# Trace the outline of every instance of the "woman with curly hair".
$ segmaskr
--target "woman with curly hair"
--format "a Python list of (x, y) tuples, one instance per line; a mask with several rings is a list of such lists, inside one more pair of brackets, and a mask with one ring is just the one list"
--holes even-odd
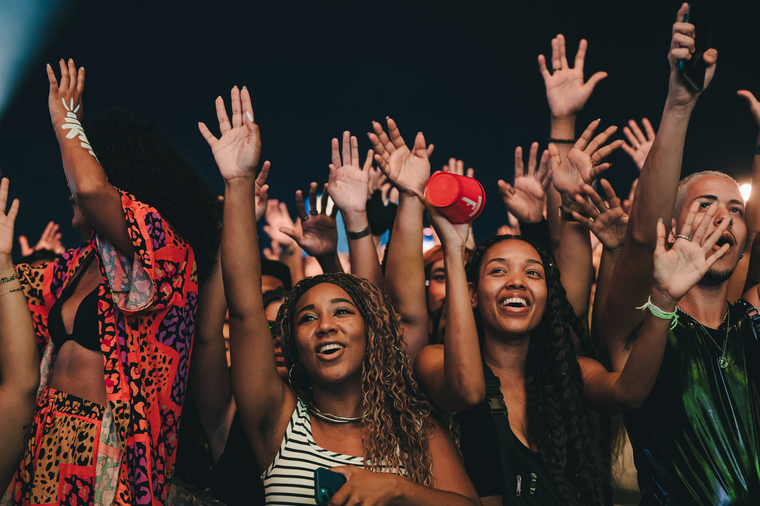
[(414, 381), (403, 348), (397, 315), (375, 286), (347, 275), (323, 275), (301, 281), (282, 305), (278, 318), (287, 365), (290, 371), (291, 389), (277, 375), (273, 346), (262, 302), (258, 237), (253, 216), (261, 217), (266, 210), (268, 162), (264, 163), (260, 176), (255, 177), (261, 146), (248, 91), (232, 88), (232, 118), (230, 122), (221, 97), (215, 102), (222, 136), (217, 140), (202, 123), (200, 129), (208, 141), (225, 182), (224, 222), (222, 238), (222, 267), (226, 297), (229, 305), (233, 387), (238, 410), (262, 472), (269, 504), (313, 503), (314, 499), (314, 471), (323, 466), (347, 477), (347, 481), (331, 499), (331, 504), (357, 503), (371, 500), (378, 504), (477, 504), (477, 496), (459, 460), (457, 451), (446, 430), (430, 415), (430, 405)]
[[(480, 245), (470, 257), (465, 269), (479, 337), (447, 335), (445, 344), (426, 347), (420, 352), (414, 366), (421, 383), (433, 402), (470, 404), (471, 409), (457, 414), (461, 429), (461, 447), (467, 469), (484, 504), (599, 505), (608, 503), (609, 461), (604, 458), (599, 427), (591, 410), (606, 413), (618, 413), (637, 406), (645, 400), (656, 379), (677, 302), (728, 249), (714, 245), (729, 225), (728, 219), (708, 235), (715, 209), (697, 217), (697, 205), (692, 208), (685, 233), (666, 251), (663, 221), (658, 224), (658, 245), (654, 255), (654, 287), (644, 322), (623, 372), (610, 374), (594, 357), (591, 341), (567, 299), (554, 258), (533, 242), (517, 236), (495, 236)], [(460, 341), (459, 346), (482, 350), (483, 373), (464, 367), (460, 355), (446, 348), (450, 341)], [(426, 208), (444, 246), (457, 235), (452, 225), (431, 206)], [(478, 372), (485, 381), (486, 400), (474, 406), (469, 388), (483, 387), (473, 380)], [(460, 263), (445, 261), (446, 279), (456, 278)], [(451, 382), (439, 381), (453, 370), (471, 381)], [(600, 157), (595, 149), (591, 154), (576, 153), (575, 161), (591, 164), (591, 156)], [(573, 336), (579, 338), (585, 357), (575, 355)], [(589, 129), (583, 137), (592, 138)], [(596, 147), (605, 141), (597, 138)]]
[(184, 400), (195, 320), (199, 282), (211, 266), (217, 235), (213, 214), (215, 200), (194, 169), (154, 126), (115, 112), (92, 124), (89, 140), (81, 123), (84, 69), (60, 60), (61, 82), (48, 64), (50, 115), (59, 144), (74, 213), (71, 225), (89, 238), (83, 245), (38, 268), (23, 264), (16, 266), (30, 308), (42, 357), (42, 378), (29, 442), (2, 503), (19, 505), (75, 503), (120, 504), (166, 504), (176, 453), (177, 429)]

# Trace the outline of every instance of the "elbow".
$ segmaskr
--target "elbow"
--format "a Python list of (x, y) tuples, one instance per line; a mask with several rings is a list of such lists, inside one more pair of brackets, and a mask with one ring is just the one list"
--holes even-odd
[(641, 407), (646, 399), (646, 396), (640, 395), (630, 394), (620, 395), (620, 394), (616, 396), (615, 402), (616, 401), (617, 408), (613, 414), (621, 414), (631, 410), (637, 409)]
[(78, 206), (86, 205), (89, 202), (96, 200), (103, 195), (113, 190), (113, 188), (106, 180), (102, 181), (98, 181), (87, 178), (77, 178), (77, 179), (72, 190), (72, 194)]
[(480, 384), (467, 386), (463, 385), (459, 385), (451, 389), (452, 393), (450, 411), (458, 412), (469, 411), (485, 400), (486, 396), (485, 384), (481, 382)]

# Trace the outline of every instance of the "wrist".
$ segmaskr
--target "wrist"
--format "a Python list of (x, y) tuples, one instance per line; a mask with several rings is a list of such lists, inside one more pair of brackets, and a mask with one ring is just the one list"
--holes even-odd
[(679, 117), (690, 117), (696, 104), (696, 97), (686, 103), (681, 102), (677, 100), (669, 95), (666, 101), (664, 108), (665, 112), (672, 114)]
[(255, 189), (255, 185), (256, 177), (255, 171), (253, 171), (249, 174), (236, 176), (229, 178), (224, 178), (225, 188), (236, 189)]
[(575, 123), (576, 117), (574, 113), (570, 115), (556, 116), (552, 115), (550, 122), (551, 127), (550, 130), (550, 137), (561, 139), (570, 139), (575, 137)]
[(675, 311), (675, 309), (680, 299), (681, 298), (674, 298), (664, 290), (656, 286), (652, 286), (651, 303), (664, 311), (671, 312)]
[(358, 232), (366, 228), (369, 224), (366, 210), (360, 211), (350, 211), (345, 213), (341, 210), (342, 217), (346, 230), (350, 232)]

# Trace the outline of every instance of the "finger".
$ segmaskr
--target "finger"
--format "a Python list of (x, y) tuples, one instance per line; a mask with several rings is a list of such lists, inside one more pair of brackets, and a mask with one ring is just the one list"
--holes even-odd
[(745, 99), (750, 107), (750, 108), (754, 108), (758, 107), (758, 102), (754, 96), (750, 91), (746, 90), (738, 90), (737, 94)]
[(262, 188), (265, 184), (268, 177), (269, 172), (271, 164), (269, 161), (265, 161), (258, 176), (257, 175), (256, 184)]
[(294, 229), (287, 227), (282, 226), (279, 229), (280, 232), (283, 233), (294, 240), (298, 243), (300, 244), (299, 240), (300, 241), (302, 237), (302, 235), (296, 232)]
[(573, 147), (582, 151), (583, 151), (591, 140), (594, 132), (598, 126), (601, 120), (597, 119), (590, 123), (586, 129), (576, 142)]
[(542, 55), (538, 55), (538, 61), (540, 72), (545, 81), (551, 77), (551, 74), (547, 68), (546, 63), (545, 57)]
[(68, 85), (69, 89), (73, 89), (76, 87), (77, 73), (76, 67), (74, 61), (70, 57), (67, 63), (68, 79), (69, 77)]
[(9, 179), (3, 177), (0, 181), (0, 213), (4, 213), (6, 209), (7, 201), (9, 186)]
[(317, 203), (317, 183), (315, 182), (310, 183), (309, 194), (308, 199), (309, 197), (309, 214), (311, 215), (318, 214)]
[(58, 83), (57, 78), (50, 64), (46, 64), (46, 70), (49, 80), (50, 92), (53, 93), (57, 92), (58, 88)]
[(466, 172), (466, 177), (473, 178), (474, 176), (474, 169), (472, 168), (468, 168)]
[(605, 179), (601, 179), (600, 183), (605, 193), (607, 200), (607, 204), (610, 209), (615, 208), (620, 206), (620, 200), (617, 196), (611, 184)]
[(629, 126), (624, 126), (623, 128), (623, 132), (631, 146), (634, 147), (639, 148), (637, 147), (641, 144), (640, 143), (636, 136)]
[(301, 190), (297, 190), (295, 196), (296, 211), (299, 218), (303, 221), (309, 218), (305, 208), (305, 204), (303, 196), (303, 192)]
[(700, 203), (695, 200), (690, 207), (685, 220), (682, 228), (679, 234), (685, 236), (690, 237), (692, 230), (694, 221), (699, 208)]
[(656, 257), (657, 256), (666, 253), (665, 245), (666, 237), (666, 230), (662, 218), (659, 218), (657, 223), (656, 230), (656, 244), (654, 253)]
[(551, 164), (551, 169), (552, 171), (561, 165), (561, 159), (559, 151), (556, 145), (551, 142), (548, 146), (548, 150), (550, 158)]
[(332, 165), (337, 168), (342, 166), (340, 155), (340, 151), (339, 142), (337, 138), (333, 138), (331, 142), (331, 155)]
[(243, 122), (249, 129), (252, 129), (252, 125), (254, 122), (254, 118), (252, 105), (251, 101), (250, 94), (246, 86), (244, 86), (240, 92), (241, 103), (243, 118)]
[(398, 149), (405, 147), (406, 145), (394, 120), (389, 117), (386, 118), (387, 121), (389, 136), (392, 143), (395, 148)]
[(642, 125), (643, 123), (646, 133), (646, 137), (647, 141), (651, 142), (654, 141), (655, 137), (655, 132), (650, 121), (646, 118), (642, 118)]
[(240, 96), (240, 92), (237, 86), (234, 86), (231, 91), (231, 98), (232, 120), (232, 127), (234, 128), (242, 126), (243, 122), (242, 117), (242, 106)]
[[(597, 152), (598, 148), (604, 144), (610, 136), (614, 134), (617, 130), (617, 126), (610, 126), (604, 131), (596, 136), (587, 146), (584, 150), (587, 154), (591, 155)], [(599, 162), (599, 159), (595, 160)]]
[[(552, 181), (552, 176), (553, 172), (552, 171), (548, 171), (545, 177), (541, 182), (541, 186), (544, 191), (545, 193)], [(548, 157), (548, 153), (547, 151), (547, 155)]]
[(536, 165), (536, 161), (538, 149), (538, 143), (534, 141), (531, 145), (528, 162), (528, 172), (527, 177), (534, 177), (535, 173)]
[(558, 33), (557, 38), (559, 44), (561, 69), (567, 69), (568, 65), (566, 57), (566, 47), (564, 35)]
[(539, 167), (537, 173), (536, 171), (535, 177), (539, 182), (543, 182), (549, 170), (548, 169), (549, 155), (548, 150), (543, 150), (539, 163)]
[[(581, 224), (590, 230), (593, 228), (594, 221), (588, 217), (582, 215), (576, 211), (571, 211), (572, 217), (573, 215), (574, 220)], [(578, 197), (578, 195), (575, 196)]]
[(323, 187), (323, 191), (319, 202), (320, 206), (319, 213), (322, 214), (327, 214), (327, 210), (329, 198), (328, 184), (326, 182)]
[(351, 166), (351, 158), (350, 135), (350, 131), (344, 131), (342, 139), (342, 162), (339, 166)]
[(629, 120), (629, 126), (635, 135), (637, 140), (639, 141), (639, 144), (646, 142), (646, 138), (636, 122), (633, 119)]
[(428, 159), (430, 158), (434, 151), (434, 146), (433, 144), (429, 144), (426, 149), (426, 151)]
[(575, 57), (574, 64), (574, 68), (577, 70), (583, 70), (584, 66), (585, 56), (587, 48), (587, 41), (584, 39), (582, 39), (579, 44), (579, 46)]
[(59, 85), (59, 89), (67, 90), (69, 85), (68, 70), (64, 59), (59, 60), (59, 64), (61, 75), (61, 79)]
[(729, 244), (724, 244), (720, 249), (713, 254), (706, 258), (706, 262), (708, 269), (729, 250), (730, 246)]
[(27, 256), (33, 252), (33, 251), (29, 245), (26, 237), (22, 235), (18, 238), (21, 250), (21, 252), (23, 256)]
[[(689, 54), (690, 55), (694, 53), (696, 49), (695, 44), (695, 40), (691, 34), (679, 33), (675, 33), (673, 36), (673, 43), (676, 44), (679, 49), (687, 49)], [(675, 48), (671, 53), (675, 54)], [(690, 29), (693, 31), (693, 28)]]
[(601, 174), (602, 173), (611, 167), (611, 163), (602, 163), (602, 164), (595, 166), (590, 172), (590, 178), (592, 181), (598, 178)]
[(414, 146), (415, 156), (427, 160), (428, 157), (424, 135), (422, 132), (419, 132), (415, 138)]
[(679, 10), (677, 14), (677, 22), (680, 23), (685, 19), (685, 16), (688, 11), (689, 7), (689, 3), (683, 3)]
[(14, 222), (17, 215), (20, 204), (20, 203), (19, 199), (14, 199), (9, 210), (8, 211), (6, 215), (9, 220), (10, 220), (12, 224)]
[(212, 149), (214, 145), (218, 139), (214, 136), (203, 122), (199, 122), (198, 125), (200, 132), (209, 145)]
[(456, 161), (453, 157), (449, 159), (448, 164), (449, 165), (444, 165), (442, 169), (443, 172), (453, 172), (455, 165)]
[(589, 79), (584, 85), (584, 87), (589, 87), (592, 91), (597, 84), (609, 75), (605, 72), (601, 71), (593, 74)]
[(601, 162), (601, 161), (623, 145), (625, 141), (619, 139), (605, 146), (604, 146), (595, 152), (592, 157), (596, 163)]
[(583, 187), (584, 192), (590, 199), (598, 211), (602, 213), (606, 211), (607, 207), (604, 201), (601, 197), (590, 185), (584, 184)]
[[(711, 205), (707, 211), (701, 221), (697, 227), (693, 237), (692, 241), (701, 246), (707, 230), (710, 224), (713, 220), (714, 215), (717, 211), (717, 205)], [(727, 221), (725, 218), (721, 224), (725, 224), (723, 222)], [(728, 226), (728, 223), (725, 223), (726, 227)]]
[(561, 62), (560, 57), (559, 42), (557, 36), (551, 40), (552, 50), (552, 72), (558, 69), (561, 69)]
[[(374, 153), (372, 149), (368, 149), (367, 155), (362, 170), (366, 171), (370, 171), (371, 167), (372, 169), (373, 155)], [(357, 142), (357, 147), (358, 145), (358, 140)]]
[(215, 103), (218, 121), (219, 123), (220, 131), (222, 135), (231, 129), (230, 123), (228, 117), (223, 98), (220, 96), (216, 99)]
[(351, 166), (355, 167), (359, 167), (359, 158), (358, 141), (355, 136), (350, 136), (351, 159)]
[[(574, 198), (576, 202), (583, 210), (586, 215), (593, 220), (597, 219), (601, 212), (599, 212), (607, 209), (603, 202), (601, 202), (601, 207), (598, 205), (595, 207), (590, 204), (586, 198), (581, 194), (576, 194)], [(597, 194), (592, 189), (591, 192), (598, 200), (601, 200)], [(584, 184), (584, 192), (586, 186), (589, 186)]]
[[(732, 224), (732, 218), (725, 217), (721, 222), (717, 228), (708, 236), (704, 238), (704, 239), (700, 244), (705, 252), (711, 250), (724, 233)], [(696, 234), (695, 239), (696, 241)]]
[(621, 147), (623, 150), (625, 152), (631, 157), (633, 158), (636, 152), (633, 147), (632, 147), (625, 143), (623, 143)]
[(81, 95), (82, 94), (84, 90), (85, 78), (85, 71), (84, 67), (80, 67), (78, 71), (77, 77), (76, 88), (76, 92)]
[(524, 168), (522, 147), (519, 146), (515, 148), (515, 181), (519, 178), (524, 176)]
[(53, 231), (51, 230), (54, 226), (54, 222), (50, 221), (46, 226), (41, 235), (41, 239), (45, 240), (49, 239), (49, 237), (53, 235)]
[(499, 190), (500, 194), (504, 197), (510, 197), (514, 196), (515, 192), (514, 188), (508, 183), (500, 179), (497, 183)]

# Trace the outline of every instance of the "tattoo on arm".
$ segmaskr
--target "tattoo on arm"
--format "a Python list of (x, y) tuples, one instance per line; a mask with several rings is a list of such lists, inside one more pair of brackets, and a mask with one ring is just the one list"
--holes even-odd
[(65, 99), (62, 98), (63, 105), (68, 112), (65, 121), (66, 122), (60, 126), (64, 130), (70, 130), (66, 136), (66, 138), (71, 139), (78, 136), (81, 146), (87, 150), (97, 161), (97, 157), (92, 148), (85, 134), (82, 126), (80, 122), (77, 118), (76, 113), (82, 105), (77, 105), (75, 109), (74, 106), (73, 99), (71, 99), (71, 105), (67, 104)]

